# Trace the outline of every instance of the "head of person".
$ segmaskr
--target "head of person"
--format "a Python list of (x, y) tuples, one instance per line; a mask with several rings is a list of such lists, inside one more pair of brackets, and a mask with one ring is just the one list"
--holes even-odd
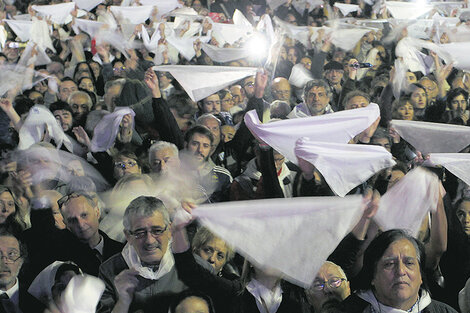
[(75, 81), (79, 81), (81, 78), (86, 77), (94, 78), (94, 73), (91, 68), (89, 64), (85, 62), (81, 62), (77, 64), (75, 68), (73, 77)]
[(201, 164), (209, 159), (210, 154), (212, 146), (214, 141), (214, 137), (211, 131), (206, 127), (202, 125), (195, 125), (185, 133), (185, 149), (188, 154), (192, 155), (197, 163)]
[(413, 120), (414, 118), (414, 108), (409, 97), (402, 97), (400, 98), (395, 100), (392, 105), (392, 116), (394, 119), (405, 120)]
[(124, 78), (126, 73), (125, 71), (126, 69), (123, 62), (119, 60), (115, 60), (112, 62), (113, 68), (113, 74), (115, 77), (119, 77)]
[(164, 89), (168, 87), (172, 83), (173, 79), (172, 75), (168, 72), (166, 72), (158, 71), (157, 74), (159, 82), (159, 87), (162, 89)]
[(100, 211), (95, 200), (90, 193), (84, 192), (74, 192), (65, 196), (58, 200), (58, 204), (66, 226), (68, 230), (72, 232), (80, 241), (94, 247), (100, 240), (100, 236), (98, 231), (99, 225)]
[(419, 84), (423, 86), (426, 90), (426, 91), (428, 98), (428, 102), (432, 102), (436, 100), (439, 90), (436, 82), (430, 78), (426, 76), (424, 76), (419, 80)]
[(161, 200), (154, 197), (146, 196), (140, 196), (129, 203), (125, 211), (123, 219), (124, 231), (127, 241), (135, 250), (141, 261), (145, 265), (159, 265), (163, 257), (168, 250), (171, 237), (170, 225), (171, 227), (169, 212)]
[(81, 89), (96, 93), (95, 83), (91, 77), (83, 77), (78, 80), (78, 87)]
[(382, 146), (384, 148), (389, 152), (391, 152), (392, 139), (387, 130), (381, 127), (378, 127), (375, 132), (370, 141), (372, 145)]
[(83, 125), (86, 120), (86, 117), (92, 108), (92, 100), (89, 95), (85, 92), (81, 91), (74, 91), (68, 98), (67, 102), (72, 109), (73, 115), (75, 121), (83, 121)]
[(447, 105), (448, 109), (456, 113), (457, 114), (461, 114), (467, 110), (468, 108), (468, 97), (469, 95), (467, 91), (461, 88), (456, 88), (450, 90), (447, 95)]
[(216, 114), (220, 112), (221, 108), (221, 100), (218, 93), (215, 93), (205, 98), (201, 101), (198, 104), (200, 110), (203, 114), (206, 113)]
[(188, 289), (175, 296), (175, 297), (169, 309), (169, 313), (214, 313), (214, 309), (212, 301), (208, 296), (199, 292)]
[(232, 93), (232, 97), (234, 104), (234, 105), (238, 105), (244, 102), (245, 100), (245, 95), (244, 90), (241, 85), (233, 85), (230, 89), (231, 95)]
[(212, 114), (204, 114), (197, 119), (196, 122), (197, 125), (202, 125), (208, 128), (211, 132), (213, 136), (214, 140), (212, 144), (212, 150), (216, 150), (214, 149), (219, 145), (221, 138), (221, 122), (217, 117)]
[(109, 112), (113, 112), (118, 103), (117, 103), (126, 80), (122, 78), (111, 80), (110, 80), (106, 82), (105, 87), (105, 92), (103, 98), (106, 108)]
[(19, 211), (19, 208), (14, 196), (13, 192), (7, 187), (3, 185), (0, 185), (0, 224), (4, 224), (6, 221), (8, 217), (13, 216)]
[(178, 93), (173, 95), (172, 95), (167, 99), (168, 105), (177, 123), (179, 128), (182, 132), (186, 132), (194, 123), (193, 118), (194, 114), (197, 110), (192, 100), (186, 95)]
[(271, 119), (287, 119), (288, 114), (291, 112), (291, 108), (288, 102), (280, 100), (276, 100), (271, 103), (270, 108), (270, 115)]
[(411, 85), (412, 84), (413, 84), (417, 83), (417, 78), (415, 73), (410, 71), (407, 71), (405, 75), (407, 80), (407, 83)]
[(149, 150), (149, 160), (150, 168), (152, 173), (166, 173), (173, 168), (178, 167), (180, 163), (179, 158), (178, 150), (176, 146), (172, 143), (167, 142), (163, 141), (158, 141), (151, 146)]
[(343, 106), (345, 110), (347, 110), (359, 108), (363, 108), (368, 106), (370, 102), (370, 96), (366, 93), (362, 91), (358, 90), (353, 90), (346, 95), (343, 101)]
[(58, 93), (59, 91), (58, 96), (59, 100), (66, 102), (71, 94), (74, 92), (78, 91), (78, 87), (76, 83), (71, 78), (67, 77), (66, 77), (64, 78), (63, 78), (59, 86)]
[(294, 64), (294, 65), (298, 63), (299, 59), (299, 53), (298, 49), (294, 46), (287, 48), (287, 60)]
[(312, 61), (310, 57), (309, 57), (306, 56), (301, 58), (300, 62), (306, 69), (310, 71), (311, 69)]
[(327, 107), (331, 98), (331, 92), (329, 87), (327, 83), (323, 80), (319, 79), (320, 80), (315, 79), (310, 81), (305, 85), (303, 94), (305, 103), (309, 110), (312, 116), (320, 115), (324, 114)]
[(453, 88), (451, 89), (460, 88), (461, 88), (467, 91), (468, 92), (470, 92), (470, 76), (468, 73), (464, 72), (465, 73), (457, 74), (457, 75), (452, 81), (451, 87)]
[(236, 133), (236, 128), (230, 125), (224, 125), (222, 126), (221, 127), (221, 137), (224, 142), (225, 143), (226, 143), (232, 140), (234, 137)]
[(5, 291), (11, 289), (15, 284), (21, 268), (27, 256), (27, 252), (26, 248), (16, 235), (7, 227), (0, 225), (0, 274), (0, 290)]
[(221, 100), (221, 111), (224, 112), (230, 112), (230, 109), (234, 106), (234, 102), (233, 97), (229, 89), (224, 89), (218, 92), (218, 93)]
[(60, 100), (51, 104), (49, 108), (52, 113), (62, 128), (64, 132), (67, 132), (72, 130), (73, 124), (73, 111), (69, 104), (66, 102)]
[(387, 190), (388, 190), (394, 186), (401, 179), (405, 176), (407, 172), (407, 169), (406, 164), (399, 162), (398, 161), (396, 165), (392, 167), (391, 172), (389, 179), (388, 185), (387, 186)]
[(351, 294), (350, 285), (344, 272), (341, 267), (330, 261), (326, 261), (317, 273), (312, 285), (307, 289), (305, 291), (309, 303), (314, 308), (314, 312), (321, 312), (322, 307), (325, 302), (333, 300), (340, 302)]
[(470, 198), (465, 197), (456, 202), (455, 208), (456, 206), (456, 216), (460, 224), (461, 228), (466, 235), (470, 237)]
[(324, 75), (325, 79), (329, 82), (330, 85), (334, 85), (341, 84), (344, 72), (344, 68), (342, 63), (334, 61), (331, 61), (325, 65), (324, 68)]
[(427, 96), (426, 89), (422, 85), (415, 83), (410, 85), (410, 101), (414, 108), (415, 109), (425, 109), (427, 105)]
[(272, 85), (272, 91), (273, 99), (276, 100), (280, 100), (285, 101), (289, 103), (290, 102), (291, 92), (291, 86), (286, 78), (282, 77), (277, 77), (273, 80)]
[(123, 151), (113, 156), (114, 168), (114, 178), (117, 180), (121, 178), (127, 174), (141, 174), (141, 166), (139, 161), (137, 157), (134, 152), (128, 151)]
[(222, 270), (224, 265), (233, 258), (234, 252), (232, 248), (228, 246), (226, 242), (215, 235), (206, 228), (202, 227), (196, 233), (193, 239), (192, 244), (192, 251), (208, 262), (214, 269), (216, 273), (220, 273)]
[(63, 60), (58, 57), (59, 56), (51, 58), (52, 63), (47, 64), (46, 68), (47, 72), (51, 75), (54, 75), (60, 79), (63, 79), (64, 77), (64, 72), (65, 68)]
[(255, 88), (255, 76), (250, 76), (246, 78), (245, 78), (242, 83), (242, 86), (244, 90), (244, 94), (245, 94), (247, 98), (251, 98), (254, 96)]
[(364, 254), (363, 267), (361, 273), (360, 288), (364, 290), (371, 290), (378, 302), (390, 307), (407, 311), (415, 304), (418, 299), (421, 288), (426, 289), (423, 283), (425, 265), (425, 254), (423, 245), (412, 236), (408, 234), (403, 230), (398, 229), (394, 229), (379, 234), (369, 245)]

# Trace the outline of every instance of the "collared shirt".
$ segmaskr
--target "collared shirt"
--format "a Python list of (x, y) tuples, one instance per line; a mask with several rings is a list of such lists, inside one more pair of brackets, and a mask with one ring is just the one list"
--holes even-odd
[(104, 247), (104, 241), (102, 236), (100, 234), (100, 240), (98, 244), (94, 247), (91, 249), (96, 250), (102, 255), (103, 255)]
[(15, 306), (18, 311), (19, 305), (19, 283), (18, 279), (16, 279), (15, 284), (9, 289), (5, 291), (0, 290), (0, 294), (6, 293), (8, 295), (9, 299)]

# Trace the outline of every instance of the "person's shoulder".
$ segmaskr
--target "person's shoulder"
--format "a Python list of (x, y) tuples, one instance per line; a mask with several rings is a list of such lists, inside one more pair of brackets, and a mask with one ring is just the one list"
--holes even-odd
[(106, 276), (119, 274), (121, 271), (129, 268), (123, 257), (121, 253), (116, 253), (116, 254), (112, 256), (101, 264), (99, 268), (100, 275), (106, 275)]
[(364, 311), (365, 309), (369, 304), (369, 303), (361, 298), (355, 294), (352, 294), (349, 296), (341, 302), (340, 306), (344, 312), (355, 313), (359, 313)]
[(428, 307), (426, 307), (423, 311), (431, 313), (457, 313), (457, 311), (453, 308), (447, 304), (444, 303), (436, 300), (432, 300)]

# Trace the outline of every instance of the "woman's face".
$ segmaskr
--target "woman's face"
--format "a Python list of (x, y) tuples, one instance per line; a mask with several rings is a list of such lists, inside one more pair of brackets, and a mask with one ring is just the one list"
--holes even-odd
[(196, 253), (205, 260), (209, 262), (216, 272), (217, 274), (221, 271), (227, 260), (227, 248), (226, 243), (222, 240), (218, 238), (213, 238), (213, 239), (204, 244)]
[(227, 93), (225, 97), (222, 99), (221, 104), (221, 111), (225, 112), (229, 112), (230, 110), (234, 105), (233, 97), (232, 97), (231, 93)]
[(91, 92), (95, 92), (95, 89), (92, 80), (89, 78), (86, 78), (82, 79), (79, 85), (80, 88), (87, 90)]
[(141, 173), (141, 169), (136, 160), (122, 156), (115, 161), (114, 166), (114, 177), (115, 179), (119, 179), (126, 175), (127, 174), (132, 174), (134, 173), (139, 174)]
[(463, 201), (460, 205), (456, 212), (457, 217), (461, 225), (464, 232), (469, 236), (470, 236), (470, 201)]
[(4, 192), (0, 194), (0, 224), (3, 224), (7, 218), (9, 216), (15, 212), (15, 205), (14, 200), (10, 192), (6, 191), (4, 191)]
[(287, 60), (287, 52), (285, 47), (283, 45), (280, 50), (280, 58), (283, 60)]
[(414, 115), (414, 111), (413, 106), (410, 102), (406, 102), (406, 104), (398, 108), (397, 112), (399, 116), (399, 119), (404, 120), (413, 120)]
[(411, 95), (411, 102), (414, 108), (420, 109), (424, 109), (426, 107), (427, 103), (427, 98), (425, 90), (421, 88), (415, 88)]

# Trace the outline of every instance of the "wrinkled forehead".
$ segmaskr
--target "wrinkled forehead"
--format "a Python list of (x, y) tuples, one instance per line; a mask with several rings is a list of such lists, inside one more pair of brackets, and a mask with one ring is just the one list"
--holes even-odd
[(317, 274), (315, 278), (315, 280), (328, 280), (328, 279), (333, 277), (346, 278), (344, 273), (339, 266), (331, 262), (325, 262), (320, 269)]

